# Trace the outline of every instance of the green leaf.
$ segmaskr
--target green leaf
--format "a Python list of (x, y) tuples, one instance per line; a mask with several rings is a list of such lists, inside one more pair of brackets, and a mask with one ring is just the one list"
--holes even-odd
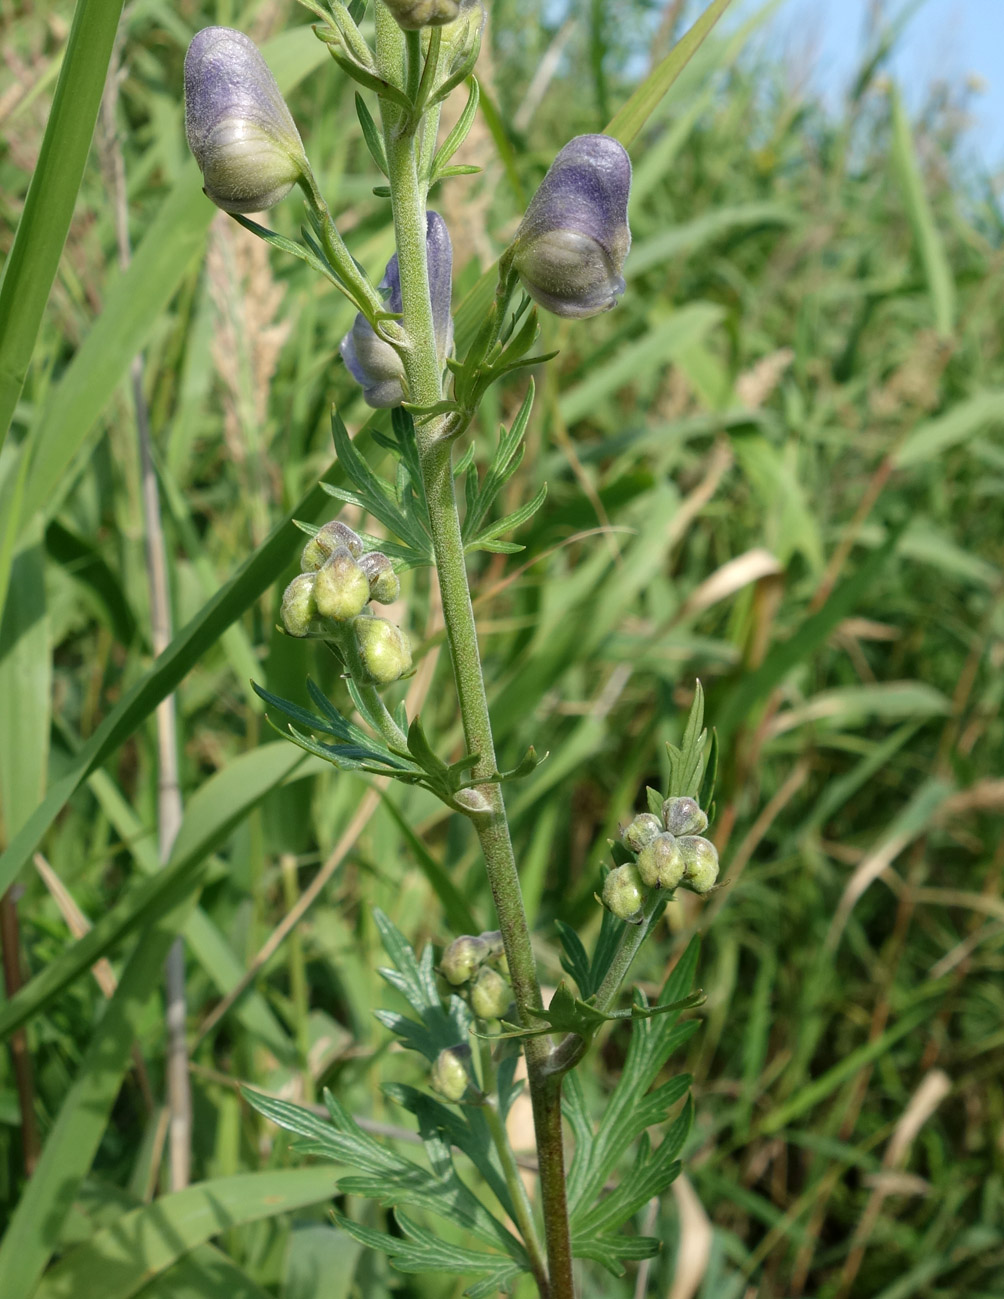
[[(201, 176), (194, 160), (187, 161), (172, 192), (151, 223), (128, 268), (105, 292), (101, 311), (59, 381), (50, 392), (33, 431), (35, 445), (21, 513), (23, 525), (39, 510), (51, 513), (60, 500), (67, 468), (91, 435), (101, 413), (126, 375), (131, 359), (146, 344), (175, 292), (204, 248), (207, 229), (217, 210), (201, 192)], [(109, 39), (114, 36), (115, 6), (83, 0), (75, 13), (74, 30), (80, 29), (81, 48), (76, 70), (91, 86), (81, 102), (87, 104), (95, 86), (100, 97), (107, 62), (94, 54), (111, 25)], [(305, 28), (285, 32), (262, 48), (282, 92), (286, 93), (323, 60), (324, 54)], [(79, 138), (77, 121), (85, 130), (89, 142), (91, 129), (79, 104), (69, 98), (69, 85), (62, 129), (69, 125), (70, 139)], [(24, 323), (15, 300), (11, 299), (12, 326), (19, 331)], [(26, 213), (20, 225), (28, 232), (33, 224)], [(55, 110), (50, 117), (50, 127), (56, 124)]]
[(335, 1192), (335, 1174), (329, 1165), (292, 1170), (274, 1170), (211, 1180), (159, 1198), (153, 1203), (120, 1216), (112, 1226), (97, 1232), (90, 1241), (69, 1252), (46, 1274), (34, 1299), (132, 1299), (153, 1276), (159, 1275), (189, 1251), (230, 1228), (332, 1199)]
[(362, 96), (356, 92), (355, 99), (356, 111), (367, 147), (374, 162), (383, 175), (388, 175), (388, 169), (384, 144), (381, 134)]
[(877, 577), (896, 550), (899, 534), (893, 534), (876, 550), (867, 556), (859, 569), (836, 588), (821, 609), (807, 617), (799, 628), (787, 639), (772, 648), (759, 668), (744, 675), (718, 707), (714, 715), (721, 745), (726, 746), (735, 730), (750, 714), (757, 704), (782, 682), (787, 674), (813, 654), (827, 639), (837, 625), (854, 611), (865, 591)]
[(907, 214), (913, 230), (920, 262), (924, 270), (932, 303), (936, 329), (943, 337), (950, 337), (956, 327), (956, 291), (948, 257), (926, 194), (912, 139), (909, 123), (898, 88), (892, 83), (889, 90), (892, 124), (892, 162), (903, 191)]
[(465, 1004), (459, 997), (451, 995), (446, 1010), (439, 995), (434, 968), (432, 944), (427, 944), (420, 959), (416, 957), (412, 947), (385, 913), (374, 907), (373, 916), (385, 948), (394, 968), (380, 968), (379, 972), (384, 979), (401, 993), (418, 1016), (416, 1020), (389, 1010), (375, 1011), (376, 1018), (403, 1039), (408, 1046), (422, 1054), (431, 1062), (445, 1049), (467, 1042), (471, 1024), (471, 1016)]
[(78, 0), (41, 146), (15, 236), (0, 276), (0, 448), (6, 436), (25, 380), (45, 308), (58, 267), (87, 158), (117, 32), (122, 6), (121, 0)]
[(192, 892), (208, 855), (225, 840), (231, 831), (266, 794), (291, 773), (302, 759), (283, 745), (275, 744), (256, 749), (235, 759), (203, 784), (188, 804), (169, 862), (162, 870), (131, 889), (121, 901), (95, 923), (92, 929), (49, 965), (0, 1008), (0, 1039), (44, 1008), (64, 988), (136, 927), (148, 923), (153, 916)]
[(666, 743), (670, 773), (667, 797), (691, 797), (696, 799), (700, 792), (707, 759), (705, 752), (707, 732), (703, 727), (704, 713), (704, 696), (702, 684), (697, 680), (693, 701), (680, 747)]
[[(646, 1128), (664, 1120), (668, 1109), (686, 1094), (690, 1080), (684, 1075), (649, 1090), (669, 1057), (700, 1027), (697, 1020), (677, 1024), (677, 1015), (670, 1014), (659, 1018), (642, 1020), (634, 1024), (621, 1077), (606, 1104), (600, 1124), (594, 1133), (586, 1113), (581, 1085), (574, 1073), (565, 1078), (565, 1111), (575, 1134), (575, 1151), (568, 1177), (569, 1211), (572, 1219), (591, 1210), (624, 1153)], [(699, 945), (696, 935), (681, 957), (662, 990), (658, 1002), (668, 1004), (686, 1002), (695, 971)], [(642, 995), (636, 991), (636, 1002), (643, 1008), (646, 1004)]]
[(416, 834), (387, 792), (382, 790), (381, 795), (384, 805), (401, 832), (415, 857), (420, 868), (439, 899), (449, 928), (457, 934), (480, 932), (480, 928), (466, 900), (449, 874)]
[(82, 1178), (90, 1167), (106, 1129), (125, 1072), (131, 1060), (132, 1046), (139, 1037), (148, 1001), (160, 987), (167, 952), (195, 904), (200, 883), (198, 875), (189, 883), (189, 893), (159, 912), (159, 918), (143, 932), (121, 976), (119, 984), (91, 1036), (90, 1043), (45, 1144), (39, 1164), (27, 1184), (0, 1245), (0, 1293), (6, 1299), (30, 1299), (58, 1240), (60, 1226), (71, 1208)]
[(49, 624), (46, 603), (44, 554), (39, 526), (32, 544), (19, 552), (12, 567), (9, 595), (0, 620), (0, 732), (0, 823), (7, 838), (13, 837), (44, 793), (49, 749), (52, 664)]
[(471, 1286), (464, 1293), (472, 1299), (488, 1299), (499, 1292), (509, 1293), (512, 1283), (523, 1269), (504, 1256), (477, 1251), (442, 1240), (413, 1223), (402, 1213), (394, 1213), (404, 1237), (386, 1234), (352, 1221), (336, 1213), (335, 1219), (339, 1226), (362, 1244), (387, 1254), (392, 1264), (397, 1270), (408, 1273), (443, 1272), (450, 1274), (485, 1276), (484, 1284)]
[(650, 116), (729, 5), (730, 0), (714, 0), (664, 59), (655, 68), (608, 124), (605, 133), (613, 136), (627, 146), (635, 139)]

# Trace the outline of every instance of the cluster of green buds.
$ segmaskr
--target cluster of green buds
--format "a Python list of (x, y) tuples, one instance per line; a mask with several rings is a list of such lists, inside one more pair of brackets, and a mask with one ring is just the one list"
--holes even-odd
[(635, 817), (623, 831), (622, 842), (636, 857), (635, 862), (618, 866), (607, 875), (603, 890), (603, 903), (615, 916), (631, 923), (642, 923), (649, 890), (674, 890), (680, 886), (699, 894), (706, 894), (716, 885), (719, 872), (718, 854), (712, 842), (703, 836), (709, 819), (693, 797), (670, 797), (663, 802), (660, 815), (646, 812)]
[(400, 581), (388, 557), (379, 551), (366, 552), (361, 537), (339, 519), (325, 524), (304, 546), (301, 558), (301, 573), (287, 586), (281, 604), (281, 619), (286, 632), (292, 636), (329, 635), (339, 629), (348, 629), (362, 665), (366, 684), (387, 685), (397, 680), (412, 667), (411, 651), (406, 636), (394, 622), (369, 613), (370, 602), (390, 604), (400, 596)]
[(444, 951), (439, 968), (442, 975), (453, 988), (460, 989), (477, 1017), (485, 1020), (498, 1019), (506, 1015), (512, 1001), (511, 989), (502, 972), (505, 968), (505, 955), (500, 931), (486, 931), (479, 935), (462, 935), (451, 942)]

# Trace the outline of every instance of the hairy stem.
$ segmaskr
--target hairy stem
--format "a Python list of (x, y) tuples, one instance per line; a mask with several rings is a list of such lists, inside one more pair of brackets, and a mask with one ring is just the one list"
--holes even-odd
[[(637, 953), (653, 926), (664, 897), (658, 890), (653, 890), (645, 904), (643, 921), (637, 925), (625, 924), (616, 953), (596, 995), (595, 1006), (604, 1014), (612, 1009)], [(548, 1065), (549, 1072), (557, 1076), (566, 1073), (580, 1061), (586, 1052), (588, 1044), (579, 1034), (570, 1033), (552, 1053)]]
[[(490, 813), (476, 822), (521, 1021), (528, 1023), (527, 1009), (543, 1005), (500, 784), (489, 779), (498, 771), (454, 489), (451, 442), (444, 437), (445, 421), (436, 419), (418, 424), (417, 439), (446, 626), (468, 751), (479, 756), (473, 774), (490, 804)], [(384, 134), (400, 270), (405, 344), (401, 351), (411, 402), (428, 407), (443, 399), (442, 372), (437, 352), (426, 255), (426, 188), (418, 176), (415, 129), (398, 111), (384, 104)], [(571, 1250), (567, 1211), (560, 1103), (560, 1080), (545, 1073), (551, 1047), (545, 1036), (526, 1041), (526, 1055), (540, 1170), (549, 1278), (537, 1282), (545, 1299), (574, 1299)], [(380, 45), (387, 27), (378, 5), (377, 58), (380, 65), (391, 53)]]
[(532, 1207), (501, 1116), (498, 1111), (495, 1093), (497, 1077), (490, 1044), (482, 1039), (479, 1044), (481, 1068), (481, 1087), (486, 1096), (483, 1106), (483, 1112), (500, 1161), (505, 1181), (510, 1194), (517, 1225), (524, 1241), (538, 1288), (543, 1294), (547, 1288), (547, 1266), (534, 1221)]

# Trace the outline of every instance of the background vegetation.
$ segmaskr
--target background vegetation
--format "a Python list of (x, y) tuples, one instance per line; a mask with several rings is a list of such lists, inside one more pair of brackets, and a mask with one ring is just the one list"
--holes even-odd
[[(530, 742), (552, 756), (509, 796), (528, 903), (554, 981), (553, 919), (594, 931), (599, 864), (646, 783), (663, 784), (664, 740), (675, 738), (699, 675), (722, 749), (715, 831), (728, 885), (706, 902), (681, 897), (637, 973), (655, 988), (696, 928), (703, 933), (704, 1024), (688, 1047), (699, 1118), (677, 1191), (644, 1222), (667, 1242), (662, 1257), (622, 1283), (586, 1272), (586, 1295), (987, 1297), (1004, 1291), (1002, 774), (1004, 401), (1004, 225), (995, 192), (959, 155), (960, 100), (939, 88), (913, 123), (882, 76), (881, 38), (839, 116), (827, 115), (770, 52), (749, 53), (760, 16), (715, 33), (636, 141), (629, 290), (617, 312), (582, 324), (545, 320), (545, 343), (561, 353), (540, 375), (529, 449), (507, 508), (550, 488), (516, 555), (471, 560), (501, 757), (511, 767)], [(324, 1085), (382, 1130), (403, 1120), (378, 1083), (421, 1080), (371, 1012), (394, 1002), (370, 908), (378, 904), (420, 946), (492, 917), (472, 834), (420, 791), (382, 790), (308, 760), (271, 734), (248, 680), (302, 700), (308, 673), (338, 698), (334, 659), (275, 633), (278, 599), (303, 538), (283, 517), (319, 520), (329, 502), (314, 486), (331, 468), (330, 405), (358, 429), (367, 413), (335, 352), (351, 313), (330, 287), (266, 249), (204, 201), (182, 135), (180, 66), (191, 33), (209, 21), (238, 25), (268, 47), (323, 186), (355, 255), (378, 274), (392, 242), (345, 80), (287, 6), (137, 2), (122, 17), (114, 94), (106, 101), (30, 370), (0, 462), (5, 610), (0, 642), (0, 792), (3, 808), (5, 1001), (0, 1019), (0, 1221), (15, 1215), (0, 1250), (3, 1299), (238, 1297), (458, 1296), (462, 1282), (399, 1277), (323, 1224), (335, 1170), (290, 1156), (284, 1137), (243, 1105), (233, 1081), (312, 1101)], [(464, 151), (484, 175), (450, 182), (437, 199), (456, 243), (457, 307), (504, 244), (550, 158), (572, 134), (600, 129), (691, 14), (681, 3), (579, 3), (545, 17), (528, 0), (495, 0), (481, 72), (484, 110)], [(8, 2), (0, 8), (0, 249), (7, 254), (38, 152), (67, 31), (67, 6)], [(192, 1189), (166, 1196), (162, 958), (175, 930), (183, 929), (194, 1115)], [(461, 744), (434, 593), (424, 572), (405, 583), (418, 671), (408, 688), (441, 752)], [(175, 636), (153, 666), (136, 409), (148, 415), (161, 489)], [(155, 704), (176, 683), (185, 820), (167, 871), (159, 871)], [(519, 384), (488, 400), (476, 444), (479, 458), (525, 394)], [(596, 1071), (616, 1078), (625, 1047), (617, 1031), (599, 1054)], [(269, 220), (293, 235), (300, 204), (290, 199)]]

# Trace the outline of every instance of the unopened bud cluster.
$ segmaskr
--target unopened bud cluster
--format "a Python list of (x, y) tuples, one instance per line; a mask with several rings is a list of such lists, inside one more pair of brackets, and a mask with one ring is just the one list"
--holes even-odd
[(479, 935), (462, 935), (451, 942), (444, 951), (439, 968), (442, 975), (451, 986), (463, 990), (476, 1016), (482, 1019), (498, 1019), (505, 1015), (512, 1001), (511, 988), (498, 967), (505, 970), (505, 955), (500, 931), (486, 931)]
[(370, 602), (389, 604), (398, 598), (401, 584), (389, 558), (380, 552), (364, 552), (363, 540), (343, 522), (336, 520), (326, 524), (306, 543), (301, 556), (301, 573), (286, 587), (281, 606), (281, 618), (286, 631), (297, 638), (325, 631), (325, 624), (349, 625), (369, 684), (388, 685), (411, 668), (411, 652), (406, 636), (395, 623), (367, 612)]
[(648, 812), (635, 817), (622, 833), (622, 841), (636, 856), (636, 862), (622, 865), (609, 872), (604, 884), (603, 902), (614, 915), (631, 923), (640, 923), (644, 917), (644, 905), (650, 890), (674, 890), (681, 886), (699, 894), (707, 894), (714, 886), (720, 873), (717, 851), (711, 841), (701, 836), (708, 825), (708, 817), (692, 797), (674, 797), (663, 801), (660, 816)]

